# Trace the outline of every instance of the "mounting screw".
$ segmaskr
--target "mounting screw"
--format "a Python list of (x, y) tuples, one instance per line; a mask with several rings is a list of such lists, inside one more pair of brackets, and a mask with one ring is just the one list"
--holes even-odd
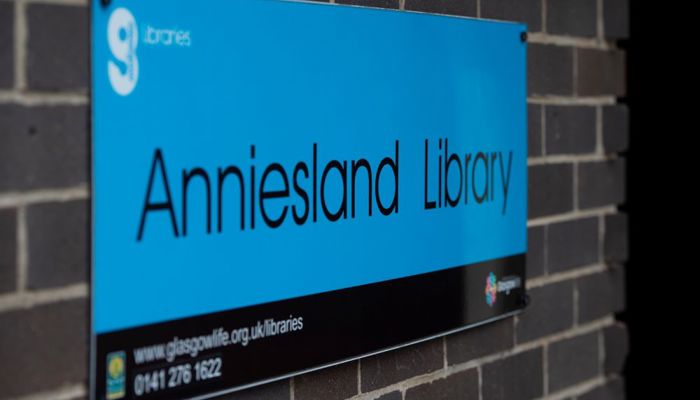
[(112, 0), (101, 0), (101, 5), (104, 7), (106, 7), (110, 5), (111, 1)]
[(528, 36), (527, 32), (521, 32), (520, 37), (522, 43), (527, 42)]
[(517, 305), (521, 307), (526, 308), (530, 303), (530, 296), (527, 294), (522, 294), (518, 297), (517, 301)]

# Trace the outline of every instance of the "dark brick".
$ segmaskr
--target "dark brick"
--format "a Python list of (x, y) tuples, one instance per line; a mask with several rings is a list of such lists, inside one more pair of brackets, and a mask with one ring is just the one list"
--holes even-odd
[(334, 400), (339, 400), (348, 398), (358, 393), (358, 362), (354, 361), (294, 377), (294, 396), (295, 400), (321, 399)]
[(618, 158), (605, 161), (584, 162), (578, 165), (578, 199), (579, 209), (591, 208), (624, 203), (626, 196), (625, 182), (626, 166), (626, 162), (625, 158)]
[(401, 400), (403, 399), (402, 394), (400, 391), (395, 391), (388, 393), (377, 398), (376, 400)]
[(410, 388), (406, 391), (405, 400), (479, 400), (479, 384), (477, 369), (473, 368), (468, 370), (453, 374), (448, 377)]
[(362, 6), (382, 8), (399, 9), (399, 0), (336, 0), (336, 3), (341, 4), (353, 5)]
[(567, 212), (573, 210), (573, 166), (569, 163), (559, 163), (555, 164), (536, 165), (528, 167), (528, 217), (533, 218)]
[(537, 156), (542, 155), (542, 106), (538, 105), (528, 105), (528, 156)]
[(591, 333), (578, 336), (553, 343), (549, 346), (548, 353), (548, 363), (549, 391), (554, 392), (595, 377), (600, 374), (600, 364), (598, 332)]
[(219, 400), (286, 400), (290, 399), (290, 381), (287, 379), (275, 382), (237, 392), (216, 398)]
[(603, 0), (604, 33), (606, 37), (614, 39), (623, 39), (629, 37), (629, 0)]
[(547, 29), (548, 33), (573, 36), (586, 36), (591, 37), (597, 35), (597, 18), (596, 11), (597, 7), (596, 0), (556, 0), (547, 2)]
[(12, 368), (6, 368), (0, 376), (1, 398), (10, 398), (34, 392), (49, 390), (68, 384), (84, 383), (87, 378), (88, 354), (89, 343), (87, 332), (88, 308), (85, 300), (75, 300), (44, 305), (0, 314), (0, 339), (0, 359)]
[(509, 349), (513, 346), (514, 340), (514, 318), (507, 318), (502, 320), (453, 334), (446, 337), (446, 341), (447, 361), (449, 365), (467, 362), (473, 359)]
[(573, 326), (573, 312), (574, 308), (573, 299), (573, 281), (564, 281), (530, 289), (528, 293), (532, 300), (525, 312), (517, 317), (516, 330), (516, 343), (522, 343), (565, 330)]
[(362, 391), (369, 391), (378, 389), (414, 376), (428, 373), (443, 368), (443, 348), (441, 339), (432, 340), (374, 356), (361, 360), (361, 379)]
[(530, 399), (540, 397), (543, 393), (543, 359), (541, 347), (514, 355), (482, 366), (482, 392), (484, 400), (509, 400)]
[(609, 381), (603, 385), (593, 389), (586, 393), (577, 397), (577, 400), (626, 400), (624, 384), (624, 380), (620, 379), (615, 379), (610, 381)]
[(0, 192), (39, 188), (68, 186), (86, 182), (88, 151), (87, 138), (88, 126), (86, 106), (62, 106), (28, 107), (7, 104), (0, 106), (0, 177)]
[(14, 4), (10, 2), (1, 1), (0, 4), (0, 88), (8, 88), (13, 86), (14, 76)]
[(607, 95), (623, 96), (626, 91), (625, 60), (625, 56), (624, 52), (615, 50), (607, 51), (592, 49), (578, 49), (578, 70), (577, 89), (578, 95), (584, 96)]
[(582, 277), (577, 280), (578, 296), (578, 323), (584, 323), (610, 315), (616, 311), (616, 297), (615, 288), (616, 278), (620, 278), (612, 270), (606, 270), (602, 272)]
[(16, 289), (16, 222), (17, 218), (15, 209), (0, 209), (0, 293), (12, 291)]
[(537, 32), (542, 31), (542, 8), (541, 10), (542, 0), (481, 0), (481, 17), (485, 18), (514, 21), (522, 22), (528, 24), (528, 32)]
[(619, 262), (626, 261), (629, 255), (628, 244), (628, 216), (623, 212), (605, 216), (605, 229), (604, 250), (604, 254), (606, 261), (615, 261)]
[(87, 7), (77, 6), (30, 4), (27, 9), (28, 29), (27, 72), (28, 86), (34, 89), (49, 90), (87, 88), (89, 81), (89, 41), (88, 28), (89, 16)]
[(613, 312), (623, 312), (626, 308), (626, 268), (624, 265), (614, 264), (610, 264), (610, 270), (613, 292)]
[(445, 14), (467, 16), (476, 16), (477, 12), (477, 0), (405, 0), (405, 10)]
[(604, 336), (604, 370), (605, 374), (617, 374), (622, 372), (629, 350), (629, 339), (626, 325), (617, 322), (616, 324), (605, 328), (603, 332)]
[(526, 267), (527, 277), (531, 278), (543, 275), (545, 274), (545, 262), (546, 229), (545, 226), (528, 227), (528, 250), (526, 260)]
[(547, 237), (547, 263), (548, 273), (553, 273), (566, 271), (581, 266), (592, 264), (600, 261), (599, 217), (592, 217), (590, 218), (580, 219), (552, 224), (548, 226)]
[(87, 201), (82, 200), (63, 203), (49, 203), (32, 206), (28, 208), (27, 217), (29, 252), (29, 263), (28, 284), (31, 289), (36, 289), (60, 286), (86, 281), (88, 265), (87, 232), (89, 231)]
[(593, 107), (581, 106), (545, 106), (546, 146), (545, 145), (547, 154), (572, 154), (591, 153), (595, 151), (596, 145), (596, 109)]
[(629, 114), (627, 105), (612, 105), (603, 107), (603, 147), (607, 153), (621, 152), (627, 150), (629, 145)]
[(528, 82), (528, 95), (569, 95), (573, 93), (573, 48), (551, 45), (533, 44), (528, 44), (527, 66)]

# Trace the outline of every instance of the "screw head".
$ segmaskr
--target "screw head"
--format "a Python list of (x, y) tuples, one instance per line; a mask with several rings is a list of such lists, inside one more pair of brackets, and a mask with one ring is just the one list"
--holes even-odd
[(523, 294), (518, 297), (517, 302), (518, 306), (525, 308), (529, 305), (531, 300), (529, 295), (527, 294)]
[(520, 36), (521, 42), (527, 42), (528, 36), (527, 32), (521, 32)]

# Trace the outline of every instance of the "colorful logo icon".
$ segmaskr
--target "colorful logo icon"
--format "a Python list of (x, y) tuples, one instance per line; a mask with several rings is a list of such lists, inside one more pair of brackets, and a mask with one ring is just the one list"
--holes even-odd
[(126, 381), (125, 377), (126, 359), (126, 353), (122, 351), (114, 352), (107, 355), (107, 382), (106, 389), (107, 391), (106, 396), (108, 400), (119, 399), (125, 396), (125, 385)]
[(492, 271), (487, 277), (486, 281), (485, 294), (486, 303), (491, 307), (496, 302), (498, 290), (497, 278)]

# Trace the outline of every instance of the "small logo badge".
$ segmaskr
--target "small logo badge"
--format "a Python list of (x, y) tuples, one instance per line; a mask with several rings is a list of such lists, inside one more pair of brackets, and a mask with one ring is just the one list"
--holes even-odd
[(107, 355), (107, 375), (106, 396), (108, 400), (119, 399), (125, 396), (125, 385), (126, 381), (125, 377), (126, 359), (126, 354), (122, 351), (114, 352)]
[(107, 26), (107, 38), (110, 51), (114, 60), (109, 60), (107, 65), (109, 81), (114, 91), (121, 96), (126, 96), (130, 94), (136, 86), (139, 75), (139, 65), (136, 50), (138, 43), (139, 36), (136, 21), (132, 13), (125, 8), (121, 7), (116, 9), (111, 13)]
[(494, 273), (492, 271), (487, 277), (486, 281), (485, 294), (486, 303), (491, 307), (496, 302), (498, 290), (498, 286), (497, 279)]

